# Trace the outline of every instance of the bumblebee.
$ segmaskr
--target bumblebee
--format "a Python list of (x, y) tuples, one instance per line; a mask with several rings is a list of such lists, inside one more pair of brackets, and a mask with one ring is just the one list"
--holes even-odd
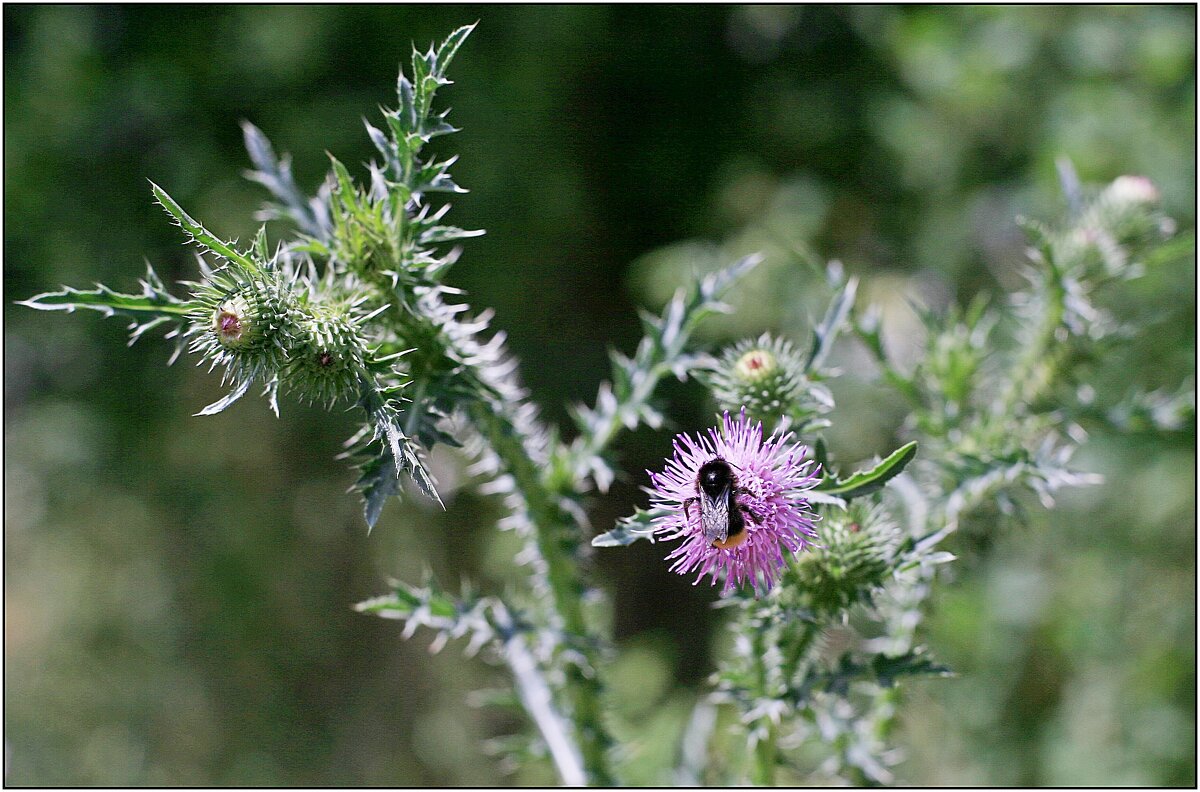
[(745, 521), (747, 516), (756, 524), (762, 524), (762, 517), (738, 500), (738, 496), (750, 493), (739, 485), (731, 465), (724, 459), (717, 457), (703, 464), (698, 471), (696, 481), (696, 496), (683, 501), (683, 506), (686, 520), (691, 523), (690, 508), (699, 502), (701, 527), (704, 536), (714, 548), (731, 549), (743, 544), (748, 537)]

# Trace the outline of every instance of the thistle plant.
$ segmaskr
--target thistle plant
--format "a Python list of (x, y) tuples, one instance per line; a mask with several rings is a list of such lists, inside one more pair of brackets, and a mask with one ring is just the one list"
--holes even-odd
[[(360, 611), (436, 632), (435, 649), (456, 638), (506, 666), (534, 737), (512, 746), (548, 757), (565, 785), (613, 785), (622, 781), (621, 759), (605, 701), (605, 667), (614, 650), (585, 603), (603, 598), (587, 559), (594, 546), (608, 552), (642, 539), (667, 542), (662, 555), (672, 569), (718, 587), (733, 639), (683, 736), (675, 774), (663, 782), (774, 784), (781, 778), (890, 783), (899, 754), (888, 743), (904, 677), (949, 673), (921, 643), (919, 625), (956, 529), (986, 510), (991, 531), (1022, 515), (1030, 491), (1049, 509), (1058, 490), (1098, 480), (1069, 466), (1089, 421), (1177, 429), (1195, 419), (1191, 383), (1172, 395), (1138, 393), (1108, 406), (1081, 397), (1088, 357), (1131, 334), (1102, 304), (1107, 292), (1180, 252), (1150, 181), (1126, 176), (1089, 196), (1065, 162), (1061, 170), (1070, 210), (1061, 226), (1025, 222), (1032, 244), (1025, 288), (1008, 299), (923, 315), (925, 352), (910, 371), (892, 361), (878, 311), (857, 303), (858, 282), (835, 263), (827, 267), (828, 308), (805, 340), (763, 335), (714, 351), (693, 348), (690, 335), (702, 319), (726, 308), (721, 295), (759, 263), (754, 256), (682, 285), (660, 314), (643, 315), (644, 336), (631, 356), (613, 351), (611, 380), (601, 385), (593, 406), (574, 406), (569, 430), (546, 425), (523, 388), (503, 337), (445, 281), (464, 241), (481, 233), (448, 224), (445, 197), (462, 191), (449, 172), (456, 159), (429, 155), (429, 141), (458, 131), (434, 102), (472, 25), (414, 56), (380, 125), (365, 124), (378, 155), (358, 180), (336, 157), (315, 196), (307, 195), (259, 129), (243, 126), (254, 179), (272, 195), (262, 218), (287, 227), (282, 241), (269, 245), (266, 224), (247, 245), (210, 231), (155, 184), (151, 194), (196, 250), (198, 278), (173, 291), (149, 268), (136, 292), (65, 287), (22, 303), (40, 310), (91, 309), (130, 320), (131, 342), (155, 330), (210, 369), (219, 369), (229, 393), (198, 413), (215, 415), (258, 386), (275, 413), (286, 397), (357, 412), (361, 426), (346, 443), (369, 530), (406, 481), (440, 504), (427, 453), (440, 442), (472, 459), (483, 490), (501, 495), (506, 513), (499, 526), (521, 536), (527, 585), (507, 592), (446, 591), (429, 580), (407, 583), (357, 606)], [(833, 459), (822, 432), (837, 420), (830, 355), (839, 339), (858, 341), (875, 359), (880, 381), (911, 408), (898, 447), (878, 460)], [(667, 375), (700, 380), (716, 408), (711, 426), (682, 427), (673, 444), (663, 440), (663, 467), (638, 480), (650, 495), (613, 528), (595, 534), (586, 518), (589, 505), (606, 494), (617, 472), (612, 450), (623, 429), (665, 426), (657, 386)], [(730, 741), (750, 746), (745, 761), (709, 761)]]

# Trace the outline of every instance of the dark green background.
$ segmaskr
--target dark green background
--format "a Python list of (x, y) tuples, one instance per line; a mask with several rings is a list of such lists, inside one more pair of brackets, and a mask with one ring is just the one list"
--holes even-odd
[[(770, 260), (744, 289), (738, 312), (704, 334), (710, 343), (773, 327), (801, 341), (822, 289), (800, 258), (838, 258), (865, 280), (864, 297), (880, 301), (899, 348), (912, 321), (903, 294), (937, 305), (1012, 286), (1022, 246), (1014, 215), (1053, 216), (1060, 208), (1053, 161), (1066, 154), (1089, 183), (1140, 172), (1160, 186), (1166, 208), (1187, 231), (1195, 221), (1195, 9), (1189, 6), (1104, 8), (593, 6), (4, 6), (5, 734), (9, 785), (552, 783), (546, 764), (526, 761), (509, 777), (479, 743), (522, 728), (522, 720), (466, 703), (468, 691), (505, 685), (503, 670), (450, 649), (430, 657), (427, 634), (403, 642), (398, 625), (354, 614), (349, 605), (429, 569), (449, 587), (467, 576), (489, 591), (518, 580), (512, 536), (492, 529), (499, 505), (465, 488), (462, 460), (441, 452), (433, 458), (448, 498), (444, 514), (417, 500), (390, 507), (369, 537), (337, 452), (354, 419), (285, 402), (280, 421), (251, 397), (216, 418), (189, 417), (220, 394), (218, 378), (183, 361), (166, 369), (167, 344), (152, 339), (126, 350), (122, 324), (93, 315), (39, 315), (11, 303), (64, 283), (132, 289), (147, 257), (168, 281), (195, 276), (195, 261), (149, 196), (149, 177), (220, 235), (249, 237), (262, 193), (238, 175), (246, 165), (237, 121), (250, 119), (294, 159), (301, 185), (315, 189), (331, 153), (351, 165), (373, 156), (360, 120), (392, 101), (397, 64), (462, 23), (481, 22), (450, 71), (457, 84), (439, 94), (464, 132), (439, 143), (462, 157), (454, 175), (473, 192), (458, 199), (451, 218), (489, 234), (471, 242), (451, 278), (479, 308), (493, 307), (547, 420), (562, 421), (569, 400), (590, 400), (607, 369), (605, 347), (633, 349), (638, 305), (656, 308), (693, 268), (761, 248)], [(911, 753), (900, 777), (921, 784), (1195, 784), (1195, 423), (1176, 436), (1095, 434), (1079, 465), (1106, 475), (1108, 484), (1066, 495), (1060, 511), (956, 543), (962, 558), (936, 597), (929, 642), (960, 676), (913, 686), (900, 737)], [(717, 622), (710, 593), (666, 572), (659, 547), (598, 552), (597, 578), (613, 597), (615, 634), (625, 653), (609, 670), (617, 730), (642, 744), (625, 767), (630, 781), (661, 784), (671, 742), (711, 667)], [(1173, 387), (1194, 372), (1195, 269), (1190, 261), (1133, 283), (1121, 305), (1153, 328), (1090, 372), (1102, 398), (1136, 385)], [(863, 359), (846, 345), (831, 447), (848, 461), (892, 448), (905, 413), (897, 397), (864, 383)], [(640, 502), (640, 474), (668, 449), (669, 433), (641, 431), (620, 443), (628, 476), (594, 506), (599, 528)], [(695, 385), (669, 385), (669, 414), (679, 430), (707, 425), (711, 409)]]

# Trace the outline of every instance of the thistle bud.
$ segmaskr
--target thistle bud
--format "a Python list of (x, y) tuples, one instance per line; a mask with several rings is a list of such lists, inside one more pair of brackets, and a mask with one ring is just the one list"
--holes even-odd
[(1169, 236), (1173, 230), (1171, 222), (1159, 211), (1160, 194), (1158, 189), (1147, 177), (1125, 175), (1117, 178), (1101, 191), (1083, 218), (1082, 227), (1102, 241), (1108, 234), (1118, 245), (1129, 245), (1156, 237)]
[(807, 399), (808, 383), (800, 357), (789, 342), (765, 334), (756, 340), (745, 340), (728, 349), (706, 379), (720, 408), (733, 412), (744, 408), (749, 414), (762, 419), (778, 418), (784, 415), (794, 414)]
[(261, 331), (261, 323), (256, 321), (245, 298), (237, 296), (224, 302), (213, 312), (212, 331), (223, 346), (236, 349), (250, 346), (254, 340), (255, 330)]
[(283, 378), (285, 384), (302, 398), (318, 403), (331, 404), (344, 397), (352, 398), (357, 396), (366, 373), (367, 345), (350, 310), (343, 306), (315, 304), (306, 306), (307, 314), (298, 324), (293, 340), (288, 349), (288, 359)]
[(1124, 175), (1119, 177), (1112, 182), (1105, 191), (1111, 201), (1124, 205), (1153, 205), (1159, 201), (1159, 191), (1150, 179), (1145, 177)]
[(192, 336), (191, 351), (199, 353), (214, 366), (224, 366), (230, 378), (239, 381), (252, 378), (273, 379), (283, 364), (285, 353), (298, 316), (298, 299), (275, 273), (237, 278), (226, 270), (195, 286), (193, 297), (195, 305), (188, 334)]
[(758, 383), (770, 377), (778, 371), (778, 364), (774, 356), (768, 349), (760, 348), (754, 348), (743, 354), (737, 361), (734, 367), (734, 373), (743, 381), (749, 384)]
[(805, 593), (812, 610), (829, 614), (841, 613), (853, 605), (870, 601), (872, 594), (885, 583), (892, 568), (898, 536), (897, 528), (886, 519), (880, 509), (853, 504), (846, 512), (828, 515), (819, 525), (818, 546), (810, 553), (797, 557), (796, 570), (800, 587)]

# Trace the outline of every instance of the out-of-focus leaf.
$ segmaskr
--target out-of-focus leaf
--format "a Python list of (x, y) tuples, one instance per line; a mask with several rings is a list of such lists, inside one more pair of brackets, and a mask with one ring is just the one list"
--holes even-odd
[(659, 508), (648, 510), (638, 509), (633, 515), (620, 519), (616, 527), (609, 531), (593, 538), (591, 545), (598, 547), (626, 546), (642, 539), (646, 539), (653, 542), (653, 521), (670, 514), (667, 510)]
[(830, 351), (837, 336), (847, 320), (854, 303), (858, 282), (857, 278), (851, 277), (837, 289), (832, 298), (822, 321), (814, 330), (812, 346), (805, 370), (809, 372), (818, 372)]

